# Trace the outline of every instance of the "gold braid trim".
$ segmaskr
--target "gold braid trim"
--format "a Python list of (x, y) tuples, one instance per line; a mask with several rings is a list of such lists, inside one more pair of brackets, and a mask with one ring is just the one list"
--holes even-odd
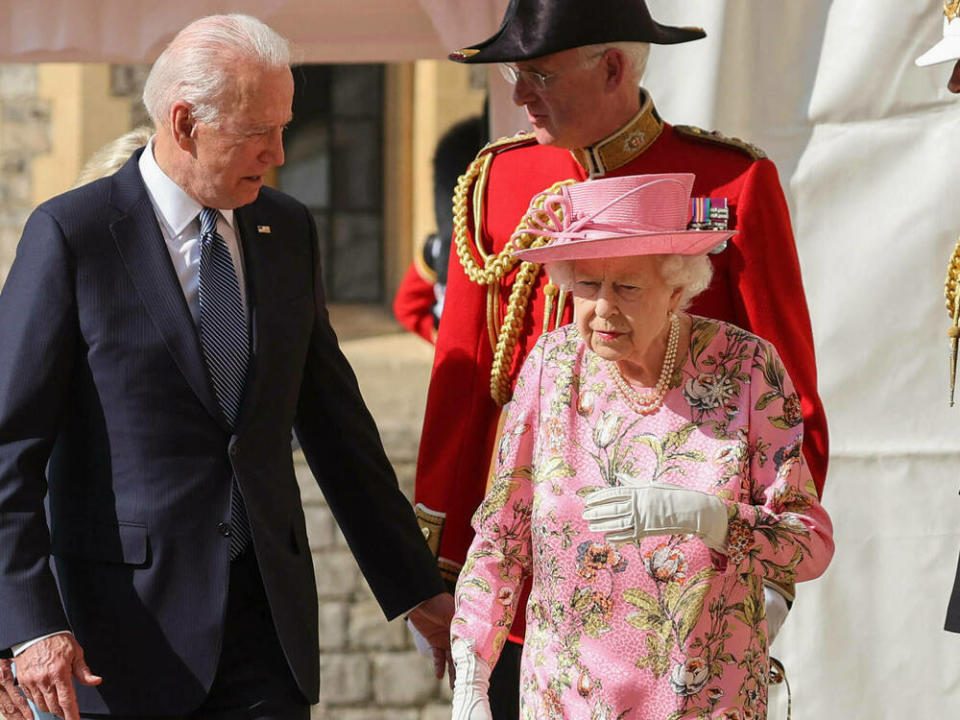
[(954, 21), (960, 14), (960, 0), (944, 0), (943, 5), (944, 15), (948, 21)]
[[(517, 344), (532, 292), (540, 272), (540, 264), (523, 261), (514, 279), (503, 322), (497, 333), (497, 338), (491, 370), (490, 385), (491, 397), (500, 407), (510, 401), (512, 394), (510, 372), (515, 357)], [(574, 178), (555, 183), (533, 200), (531, 207), (521, 220), (511, 239), (504, 250), (523, 249), (542, 246), (549, 242), (549, 238), (538, 235), (530, 229), (530, 217), (541, 211), (548, 196), (557, 194), (563, 186), (577, 183)], [(562, 221), (562, 210), (556, 207), (553, 213)], [(549, 217), (545, 213), (540, 216), (543, 223), (549, 222)], [(545, 309), (545, 316), (550, 312)]]
[[(456, 251), (462, 267), (471, 281), (483, 286), (496, 283), (510, 272), (518, 261), (512, 257), (510, 243), (499, 253), (491, 256), (486, 251), (481, 240), (482, 218), (482, 202), (488, 181), (490, 166), (495, 153), (511, 147), (531, 143), (533, 135), (522, 135), (512, 138), (501, 139), (483, 148), (458, 181), (453, 197), (454, 237)], [(468, 207), (472, 190), (473, 210), (475, 227), (473, 240), (468, 227)]]
[(510, 385), (510, 369), (512, 365), (520, 332), (533, 286), (539, 274), (540, 264), (524, 261), (514, 280), (503, 324), (498, 335), (491, 371), (490, 382), (491, 397), (497, 405), (503, 406), (510, 400), (512, 393)]
[(735, 137), (728, 137), (716, 131), (708, 131), (695, 126), (679, 125), (674, 127), (675, 131), (681, 135), (708, 142), (730, 147), (740, 151), (748, 156), (753, 160), (765, 159), (767, 155), (763, 150), (748, 142)]
[[(507, 308), (502, 324), (499, 315), (500, 283), (518, 264), (519, 260), (512, 255), (513, 251), (543, 245), (547, 239), (530, 232), (529, 213), (523, 217), (514, 234), (499, 253), (489, 254), (482, 243), (482, 205), (494, 152), (533, 141), (532, 134), (497, 141), (484, 148), (459, 179), (453, 198), (454, 230), (454, 245), (460, 263), (467, 277), (476, 284), (487, 287), (487, 321), (489, 338), (494, 355), (490, 379), (491, 397), (500, 406), (509, 401), (511, 394), (510, 370), (515, 356), (517, 343), (533, 287), (539, 274), (540, 264), (523, 262), (513, 281)], [(541, 210), (547, 194), (556, 194), (562, 186), (577, 182), (572, 179), (555, 183), (534, 202), (532, 211)], [(468, 208), (472, 209), (474, 220), (474, 230), (471, 237), (468, 219)]]

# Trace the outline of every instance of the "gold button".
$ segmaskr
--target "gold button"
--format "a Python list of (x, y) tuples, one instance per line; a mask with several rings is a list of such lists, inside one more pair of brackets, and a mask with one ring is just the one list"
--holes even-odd
[(429, 540), (431, 533), (430, 529), (426, 527), (422, 527), (421, 530), (425, 540)]

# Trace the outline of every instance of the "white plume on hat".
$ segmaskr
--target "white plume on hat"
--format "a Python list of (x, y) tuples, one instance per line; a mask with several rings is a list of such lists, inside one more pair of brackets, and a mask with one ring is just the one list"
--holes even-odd
[(960, 0), (944, 1), (943, 38), (929, 50), (915, 60), (915, 64), (921, 67), (960, 59)]

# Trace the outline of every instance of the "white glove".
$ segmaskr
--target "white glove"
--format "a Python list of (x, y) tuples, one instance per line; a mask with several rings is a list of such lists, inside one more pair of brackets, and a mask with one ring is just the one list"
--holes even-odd
[(473, 650), (473, 644), (463, 639), (458, 639), (453, 642), (451, 649), (455, 668), (455, 678), (452, 703), (452, 720), (493, 720), (489, 702), (489, 680), (491, 669), (486, 662), (479, 658)]
[(614, 543), (630, 542), (650, 535), (694, 534), (702, 538), (707, 547), (726, 554), (727, 508), (723, 501), (711, 494), (666, 483), (657, 482), (641, 486), (626, 485), (598, 490), (586, 496), (586, 508), (582, 516), (589, 524), (590, 531), (604, 533), (607, 541)]
[(782, 626), (789, 612), (789, 607), (787, 601), (781, 593), (774, 589), (768, 586), (764, 586), (764, 592), (768, 638), (768, 646), (772, 645)]

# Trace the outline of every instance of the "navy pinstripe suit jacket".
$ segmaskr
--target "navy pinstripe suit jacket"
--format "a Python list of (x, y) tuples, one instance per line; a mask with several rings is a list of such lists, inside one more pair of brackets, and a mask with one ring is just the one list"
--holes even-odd
[(312, 561), (290, 449), (291, 426), (295, 428), (309, 463), (373, 591), (389, 618), (444, 589), (430, 554), (393, 474), (352, 372), (329, 325), (320, 278), (315, 225), (305, 206), (269, 187), (236, 214), (244, 255), (254, 351), (237, 429), (231, 432), (220, 412), (202, 360), (198, 337), (137, 167), (138, 151), (116, 175), (61, 195), (39, 206), (29, 219), (0, 299), (0, 650), (59, 629), (72, 629), (103, 686), (79, 689), (81, 711), (134, 715), (181, 714), (198, 706), (212, 683), (220, 650), (229, 570), (228, 542), (217, 529), (229, 516), (231, 474), (236, 473), (244, 494), (265, 587), (281, 643), (302, 691), (314, 703), (318, 697), (317, 598)]

